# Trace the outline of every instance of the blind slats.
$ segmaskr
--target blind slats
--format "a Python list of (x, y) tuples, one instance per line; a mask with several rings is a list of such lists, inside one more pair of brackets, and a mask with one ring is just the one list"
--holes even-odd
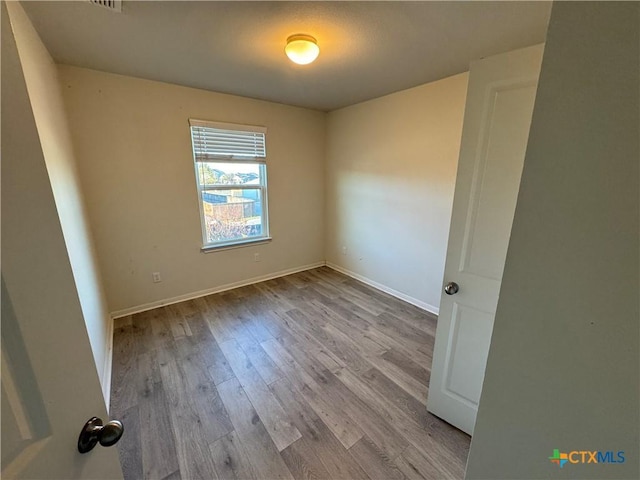
[(209, 141), (216, 140), (228, 142), (233, 142), (252, 143), (258, 141), (258, 142), (263, 138), (264, 138), (263, 134), (257, 134), (249, 133), (245, 135), (239, 135), (235, 134), (231, 135), (220, 132), (211, 133), (209, 132), (202, 132), (200, 127), (195, 127), (195, 131), (199, 134), (196, 138), (202, 141)]
[(201, 139), (195, 138), (193, 144), (200, 148), (205, 149), (212, 145), (214, 145), (219, 148), (237, 148), (242, 150), (249, 149), (255, 150), (257, 148), (264, 150), (264, 143), (259, 141), (248, 142), (246, 141), (241, 141), (237, 142), (224, 140), (218, 140), (214, 139), (207, 141)]
[(214, 155), (206, 154), (195, 154), (195, 161), (204, 163), (209, 162), (213, 163), (221, 161), (233, 161), (239, 163), (243, 163), (249, 160), (256, 163), (265, 163), (267, 159), (258, 157), (249, 157), (247, 156), (243, 157), (236, 155), (230, 155), (218, 154)]
[(262, 127), (238, 126), (227, 124), (190, 120), (192, 143), (195, 161), (207, 162), (222, 159), (253, 159), (263, 162), (266, 158), (266, 147), (265, 136), (266, 130)]

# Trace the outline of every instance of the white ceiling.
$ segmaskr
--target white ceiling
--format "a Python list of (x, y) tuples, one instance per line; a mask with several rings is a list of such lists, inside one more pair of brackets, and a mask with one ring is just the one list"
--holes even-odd
[[(122, 74), (328, 111), (466, 71), (471, 60), (544, 41), (550, 10), (550, 2), (259, 2), (123, 1), (122, 13), (115, 13), (85, 1), (23, 2), (24, 7), (56, 62)], [(285, 39), (293, 33), (306, 33), (316, 37), (321, 50), (318, 60), (311, 65), (299, 66), (289, 62), (283, 51)]]

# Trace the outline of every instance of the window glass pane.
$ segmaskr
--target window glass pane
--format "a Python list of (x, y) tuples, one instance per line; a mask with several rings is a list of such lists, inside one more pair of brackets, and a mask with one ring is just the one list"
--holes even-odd
[(226, 190), (218, 189), (203, 189), (202, 193), (203, 209), (207, 243), (213, 243), (247, 239), (264, 236), (263, 229), (263, 203), (260, 189), (230, 189)]
[(261, 185), (261, 168), (260, 164), (252, 162), (253, 163), (211, 162), (196, 162), (197, 168), (198, 178), (201, 185), (237, 185), (241, 184), (252, 185)]

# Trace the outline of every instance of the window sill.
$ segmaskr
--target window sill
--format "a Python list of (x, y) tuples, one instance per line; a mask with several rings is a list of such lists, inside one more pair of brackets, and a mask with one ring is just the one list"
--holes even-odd
[(252, 246), (259, 244), (269, 243), (273, 239), (270, 237), (261, 237), (261, 238), (239, 241), (235, 242), (216, 245), (204, 246), (200, 249), (202, 253), (211, 253), (220, 251)]

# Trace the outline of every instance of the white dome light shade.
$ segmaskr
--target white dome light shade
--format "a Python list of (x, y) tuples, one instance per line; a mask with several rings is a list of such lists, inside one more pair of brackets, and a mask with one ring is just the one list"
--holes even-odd
[(302, 34), (291, 35), (287, 40), (287, 44), (285, 48), (285, 52), (289, 59), (295, 63), (302, 65), (305, 65), (313, 62), (319, 56), (319, 48), (314, 37)]

